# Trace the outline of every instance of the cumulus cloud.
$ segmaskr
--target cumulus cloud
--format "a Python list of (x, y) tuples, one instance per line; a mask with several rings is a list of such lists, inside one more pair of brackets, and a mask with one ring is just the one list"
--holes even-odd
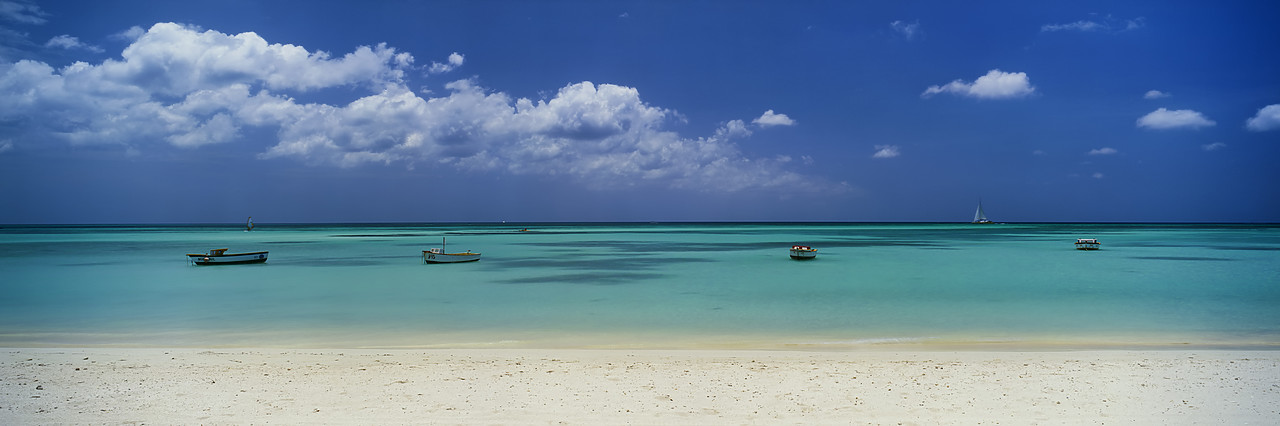
[(1089, 155), (1112, 155), (1118, 153), (1116, 149), (1108, 147), (1104, 147), (1102, 148), (1094, 149), (1088, 152)]
[(1266, 131), (1280, 129), (1280, 104), (1273, 104), (1262, 108), (1252, 117), (1246, 121), (1246, 126), (1249, 130), (1256, 131)]
[(920, 34), (920, 25), (918, 21), (909, 23), (899, 20), (897, 20), (890, 23), (891, 28), (895, 31), (901, 34), (908, 40), (912, 40)]
[(901, 153), (899, 147), (895, 145), (876, 145), (873, 147), (877, 150), (872, 157), (878, 159), (885, 159), (898, 157)]
[(434, 74), (445, 73), (452, 71), (463, 64), (464, 60), (464, 55), (454, 52), (449, 55), (446, 63), (433, 62), (427, 71)]
[[(445, 84), (446, 93), (432, 97), (413, 92), (404, 80), (414, 58), (385, 45), (362, 46), (340, 57), (294, 45), (272, 44), (253, 33), (227, 34), (162, 22), (139, 34), (118, 58), (95, 64), (80, 62), (58, 69), (34, 60), (0, 64), (0, 120), (23, 127), (9, 149), (58, 141), (74, 144), (115, 144), (132, 153), (168, 146), (191, 150), (240, 139), (246, 134), (276, 133), (257, 155), (264, 159), (294, 159), (311, 165), (349, 167), (371, 164), (432, 165), (512, 174), (568, 176), (593, 187), (619, 187), (643, 183), (708, 191), (735, 191), (772, 188), (841, 191), (844, 184), (827, 184), (788, 170), (791, 157), (753, 158), (743, 153), (731, 140), (752, 134), (745, 120), (730, 120), (710, 136), (687, 138), (665, 128), (680, 116), (674, 111), (645, 103), (635, 87), (584, 82), (565, 85), (549, 98), (535, 101), (484, 88), (469, 78)], [(292, 95), (330, 87), (348, 87), (366, 93), (346, 103), (303, 102)], [(752, 122), (761, 127), (795, 124), (789, 117), (769, 111)], [(450, 64), (461, 65), (462, 56), (451, 57)]]
[(726, 140), (733, 138), (749, 136), (753, 133), (742, 120), (731, 120), (716, 130), (716, 137)]
[(1064, 31), (1116, 33), (1138, 29), (1145, 26), (1145, 18), (1141, 17), (1133, 19), (1118, 19), (1108, 15), (1086, 20), (1081, 20), (1063, 24), (1046, 24), (1041, 26), (1041, 32), (1057, 32)]
[(1144, 94), (1143, 98), (1149, 100), (1167, 98), (1171, 96), (1171, 94), (1159, 91), (1160, 90), (1150, 90)]
[(768, 110), (752, 122), (762, 127), (779, 126), (790, 126), (795, 124), (795, 121), (791, 119), (785, 114), (775, 114), (773, 110)]
[(955, 80), (943, 86), (931, 86), (920, 96), (927, 98), (940, 93), (950, 93), (955, 95), (986, 99), (1004, 99), (1024, 97), (1033, 93), (1035, 89), (1030, 83), (1026, 73), (1021, 72), (1007, 73), (994, 68), (985, 75), (978, 78), (971, 83), (960, 80)]
[(70, 50), (85, 50), (97, 53), (103, 52), (103, 49), (95, 46), (83, 43), (76, 37), (68, 35), (59, 35), (46, 42), (45, 47), (49, 47), (60, 48)]
[(1200, 113), (1192, 110), (1168, 110), (1164, 108), (1160, 108), (1142, 117), (1137, 120), (1137, 126), (1152, 129), (1157, 129), (1162, 130), (1166, 129), (1189, 128), (1196, 129), (1202, 127), (1214, 126), (1216, 122), (1210, 120)]

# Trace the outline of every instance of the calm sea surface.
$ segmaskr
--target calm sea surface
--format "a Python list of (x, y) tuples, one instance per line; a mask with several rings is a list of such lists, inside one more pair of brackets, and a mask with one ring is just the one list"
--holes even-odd
[[(260, 225), (250, 233), (237, 226), (0, 226), (0, 346), (525, 347), (758, 348), (857, 348), (890, 345), (1060, 345), (1064, 347), (1135, 346), (1280, 347), (1280, 225), (1004, 224), (582, 224)], [(266, 265), (192, 266), (184, 255), (226, 247), (232, 252), (270, 250)], [(484, 254), (478, 263), (423, 265), (421, 253), (448, 238), (448, 252), (471, 250)], [(793, 243), (818, 248), (816, 261), (792, 261), (786, 254)], [(1075, 238), (1099, 238), (1102, 251), (1074, 251)]]

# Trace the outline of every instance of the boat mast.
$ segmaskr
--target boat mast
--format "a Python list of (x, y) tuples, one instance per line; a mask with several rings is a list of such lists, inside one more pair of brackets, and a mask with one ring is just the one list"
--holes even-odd
[(980, 198), (975, 214), (973, 221), (975, 223), (983, 222), (987, 220), (983, 210), (981, 199)]

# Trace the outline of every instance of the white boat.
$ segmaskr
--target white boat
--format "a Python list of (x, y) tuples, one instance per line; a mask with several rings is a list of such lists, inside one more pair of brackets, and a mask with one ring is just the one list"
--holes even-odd
[(221, 265), (240, 264), (263, 263), (267, 261), (268, 251), (226, 254), (227, 248), (222, 249), (214, 249), (204, 254), (187, 254), (189, 261), (197, 265)]
[(1097, 239), (1089, 238), (1079, 238), (1075, 244), (1077, 250), (1100, 250), (1100, 243)]
[(979, 200), (978, 206), (972, 223), (977, 224), (990, 224), (994, 223), (986, 217), (982, 205), (981, 200)]
[(790, 257), (795, 260), (810, 260), (815, 258), (817, 250), (808, 246), (794, 245), (790, 250)]
[(445, 239), (442, 237), (442, 247), (423, 251), (423, 259), (424, 263), (456, 263), (478, 261), (481, 255), (480, 253), (474, 253), (469, 250), (461, 253), (445, 253)]

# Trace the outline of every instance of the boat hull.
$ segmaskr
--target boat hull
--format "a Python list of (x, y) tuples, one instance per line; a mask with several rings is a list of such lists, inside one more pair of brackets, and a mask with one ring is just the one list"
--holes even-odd
[(268, 256), (268, 252), (264, 251), (263, 252), (241, 253), (219, 255), (201, 254), (188, 254), (189, 261), (199, 266), (216, 265), (228, 265), (243, 264), (266, 263)]
[(425, 263), (433, 264), (446, 263), (457, 263), (472, 262), (480, 260), (480, 253), (433, 253), (429, 251), (423, 251), (423, 258)]
[(790, 258), (794, 260), (811, 260), (816, 258), (816, 250), (809, 251), (807, 250), (790, 250)]
[(1099, 250), (1101, 243), (1095, 239), (1079, 239), (1075, 244), (1077, 250)]

